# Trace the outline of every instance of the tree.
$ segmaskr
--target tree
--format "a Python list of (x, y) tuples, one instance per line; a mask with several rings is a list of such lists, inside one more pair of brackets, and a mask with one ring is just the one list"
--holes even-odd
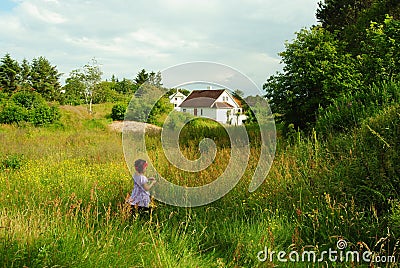
[(99, 85), (101, 81), (102, 72), (98, 63), (97, 64), (97, 59), (93, 58), (91, 63), (86, 64), (83, 68), (83, 80), (85, 87), (85, 96), (86, 104), (89, 104), (89, 111), (91, 114), (92, 110), (92, 106), (94, 94), (96, 94), (96, 91), (99, 87)]
[(361, 44), (362, 50), (359, 58), (361, 61), (360, 67), (365, 79), (368, 84), (379, 82), (395, 80), (400, 80), (400, 20), (395, 20), (391, 16), (387, 16), (383, 23), (372, 22), (370, 27), (366, 32), (366, 40)]
[(146, 71), (145, 69), (142, 69), (137, 75), (135, 79), (134, 80), (138, 85), (142, 85), (144, 83), (149, 79), (149, 75)]
[(85, 90), (84, 77), (80, 70), (76, 69), (71, 71), (68, 78), (65, 80), (66, 84), (63, 88), (64, 93), (63, 94), (63, 101), (65, 104), (74, 105), (78, 105), (84, 103), (85, 103)]
[(30, 89), (32, 88), (31, 79), (31, 67), (28, 61), (29, 60), (24, 59), (21, 64), (20, 77), (20, 84), (23, 90), (24, 89)]
[(147, 81), (148, 83), (157, 87), (161, 87), (162, 85), (161, 81), (162, 81), (161, 73), (159, 70), (156, 74), (153, 70), (149, 75), (149, 77)]
[(318, 2), (319, 7), (316, 14), (317, 18), (324, 28), (335, 34), (338, 39), (346, 41), (347, 42), (346, 51), (351, 53), (355, 56), (360, 54), (360, 45), (366, 38), (366, 33), (365, 29), (368, 29), (371, 21), (383, 21), (387, 13), (396, 19), (400, 19), (400, 1), (396, 0), (326, 0), (323, 2)]
[(17, 90), (19, 79), (20, 67), (17, 61), (11, 58), (10, 54), (7, 53), (1, 60), (0, 65), (0, 88), (6, 93), (10, 93)]
[(162, 76), (160, 71), (159, 70), (155, 76), (154, 83), (155, 86), (160, 87), (163, 85), (162, 82)]
[(120, 81), (115, 83), (114, 90), (119, 93), (124, 94), (133, 93), (136, 91), (137, 87), (138, 86), (131, 81), (131, 80), (124, 78)]
[(32, 60), (31, 69), (29, 80), (33, 88), (47, 100), (51, 101), (55, 100), (59, 97), (61, 85), (60, 84), (59, 79), (61, 75), (57, 70), (56, 66), (52, 66), (50, 62), (46, 58), (41, 56)]
[(326, 0), (318, 3), (318, 8), (316, 14), (317, 19), (322, 25), (326, 29), (332, 33), (336, 31), (342, 31), (349, 26), (356, 24), (357, 21), (362, 12), (369, 8), (375, 0)]
[(286, 43), (286, 50), (280, 54), (282, 61), (285, 65), (282, 72), (275, 75), (271, 76), (263, 86), (263, 89), (267, 92), (266, 96), (269, 100), (271, 104), (273, 112), (282, 114), (282, 120), (288, 124), (292, 123), (297, 127), (303, 128), (315, 122), (317, 112), (319, 107), (325, 107), (331, 103), (332, 99), (339, 95), (342, 91), (349, 91), (361, 85), (359, 73), (357, 71), (355, 61), (349, 54), (342, 53), (339, 43), (332, 34), (321, 27), (314, 27), (309, 30), (304, 29), (297, 33), (296, 39), (291, 43)]

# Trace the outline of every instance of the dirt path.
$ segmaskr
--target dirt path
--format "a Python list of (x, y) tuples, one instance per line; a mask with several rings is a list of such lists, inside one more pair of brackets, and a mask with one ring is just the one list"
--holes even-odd
[(148, 132), (148, 130), (160, 130), (161, 128), (157, 126), (150, 124), (140, 122), (132, 121), (114, 121), (113, 123), (109, 124), (109, 128), (114, 131), (121, 132), (122, 132), (123, 129), (128, 131), (137, 132), (143, 131), (145, 128)]

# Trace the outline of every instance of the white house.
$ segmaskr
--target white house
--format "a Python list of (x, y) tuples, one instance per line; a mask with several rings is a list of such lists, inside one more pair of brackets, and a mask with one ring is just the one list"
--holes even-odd
[(177, 92), (173, 94), (169, 97), (170, 101), (174, 106), (174, 109), (178, 111), (180, 111), (180, 109), (179, 105), (183, 102), (186, 97), (185, 95), (177, 90)]
[(193, 90), (179, 106), (182, 112), (186, 112), (196, 116), (209, 118), (221, 123), (225, 124), (238, 125), (242, 125), (244, 120), (247, 118), (243, 113), (243, 110), (239, 103), (227, 90), (223, 89), (217, 90)]

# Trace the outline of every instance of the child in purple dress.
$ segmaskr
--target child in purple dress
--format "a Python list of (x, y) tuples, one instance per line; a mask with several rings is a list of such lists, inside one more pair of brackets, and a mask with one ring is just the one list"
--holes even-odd
[(144, 173), (148, 165), (146, 161), (141, 159), (135, 160), (135, 168), (136, 172), (133, 176), (134, 186), (130, 197), (129, 202), (132, 208), (132, 211), (141, 212), (145, 212), (149, 211), (150, 195), (149, 190), (153, 187), (156, 182), (155, 178), (147, 178)]

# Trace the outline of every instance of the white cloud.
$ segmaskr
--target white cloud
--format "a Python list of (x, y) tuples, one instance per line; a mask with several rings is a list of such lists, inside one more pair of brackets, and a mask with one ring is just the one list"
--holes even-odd
[(34, 3), (30, 2), (24, 2), (19, 6), (19, 10), (20, 8), (22, 14), (25, 14), (33, 19), (36, 19), (44, 22), (50, 24), (57, 24), (65, 22), (67, 20), (60, 14), (46, 9), (46, 3), (57, 3), (59, 2), (55, 1), (44, 0), (43, 6), (35, 5)]
[(169, 66), (190, 61), (214, 61), (229, 65), (248, 75), (260, 87), (267, 77), (280, 69), (277, 53), (283, 50), (284, 41), (294, 38), (294, 32), (316, 23), (314, 16), (318, 0), (295, 0), (207, 1), (196, 0), (192, 1), (167, 0), (139, 1), (109, 0), (87, 1), (71, 0), (67, 1), (49, 0), (19, 0), (15, 8), (0, 14), (0, 36), (0, 50), (4, 54), (8, 52), (15, 58), (19, 60), (43, 56), (47, 57), (59, 70), (67, 75), (71, 70), (81, 67), (95, 57), (102, 65), (105, 79), (115, 74), (119, 77), (133, 78), (141, 68), (155, 71), (164, 69)]

